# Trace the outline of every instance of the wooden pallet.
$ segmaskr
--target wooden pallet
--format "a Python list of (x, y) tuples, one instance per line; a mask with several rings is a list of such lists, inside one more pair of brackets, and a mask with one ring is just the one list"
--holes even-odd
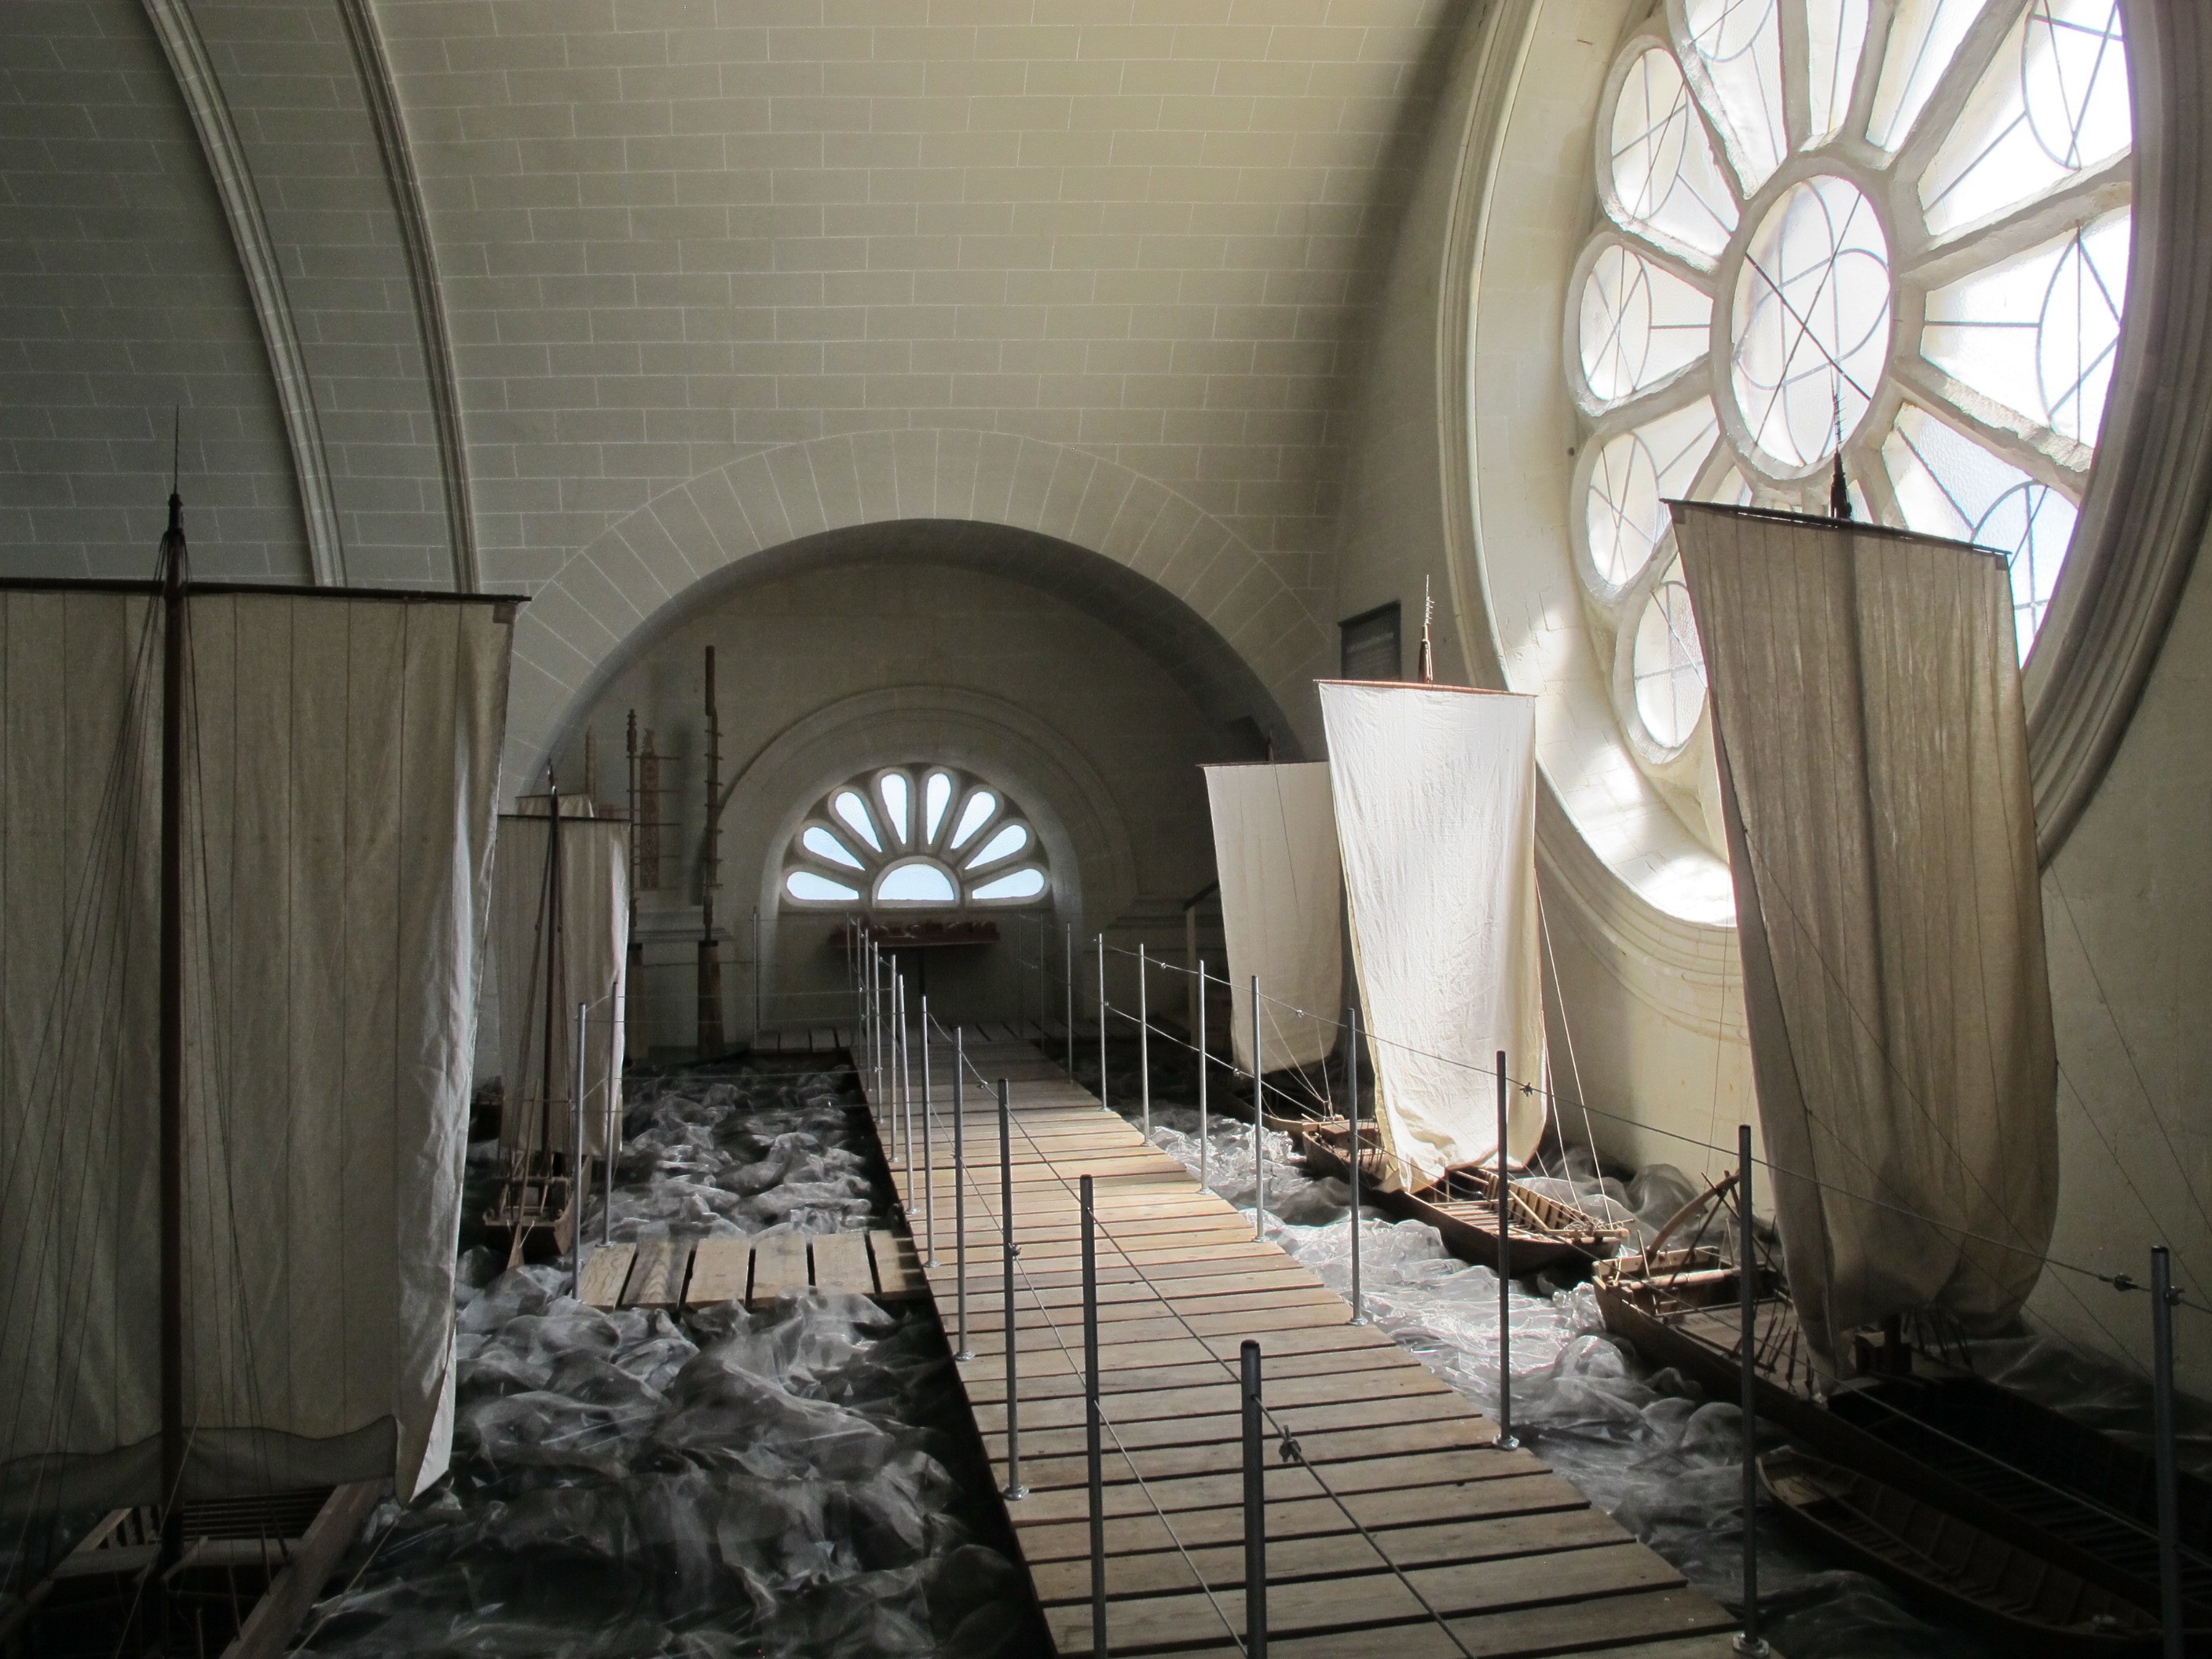
[[(968, 1051), (987, 1077), (1013, 1079), (1012, 1203), (1021, 1273), (1012, 1316), (1023, 1480), (1030, 1493), (1006, 1506), (1060, 1650), (1091, 1651), (1090, 1559), (1085, 1484), (1079, 1176), (1093, 1176), (1099, 1224), (1100, 1338), (1108, 1431), (1105, 1497), (1109, 1642), (1113, 1654), (1233, 1654), (1242, 1633), (1243, 1559), (1237, 1362), (1244, 1339), (1261, 1343), (1269, 1410), (1297, 1437), (1304, 1462), (1282, 1462), (1270, 1434), (1267, 1494), (1270, 1652), (1276, 1656), (1448, 1659), (1462, 1652), (1536, 1656), (1600, 1650), (1620, 1659), (1718, 1659), (1730, 1651), (1731, 1618), (1526, 1450), (1498, 1451), (1495, 1427), (1409, 1353), (1372, 1327), (1352, 1327), (1346, 1304), (1121, 1118), (1103, 1110), (1030, 1042), (990, 1042), (972, 1031)], [(970, 1089), (965, 1142), (975, 1152), (966, 1191), (968, 1342), (975, 1357), (960, 1369), (966, 1397), (1002, 1487), (1009, 1445), (996, 1111), (984, 1089)], [(957, 1293), (949, 1128), (939, 1103), (934, 1173), (892, 1170), (918, 1237), (935, 1211), (935, 1267), (921, 1269), (950, 1330)]]
[(586, 1255), (578, 1292), (580, 1301), (597, 1308), (695, 1308), (734, 1300), (757, 1309), (810, 1288), (845, 1291), (891, 1303), (927, 1293), (927, 1282), (910, 1241), (887, 1230), (818, 1235), (775, 1235), (762, 1238), (715, 1237), (697, 1241), (653, 1240), (605, 1246)]

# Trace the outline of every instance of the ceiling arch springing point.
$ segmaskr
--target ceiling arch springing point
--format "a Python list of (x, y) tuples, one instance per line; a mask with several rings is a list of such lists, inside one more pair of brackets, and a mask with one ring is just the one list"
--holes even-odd
[(1694, 496), (1822, 513), (1839, 451), (1857, 511), (1884, 522), (1992, 545), (2010, 559), (2019, 649), (2027, 654), (2060, 577), (2105, 409), (2122, 325), (2132, 224), (2124, 166), (2133, 131), (2120, 0), (1673, 0), (1617, 57), (1596, 115), (1595, 174), (1602, 220), (1577, 264), (1566, 306), (1564, 364), (1585, 428), (1568, 518), (1583, 584), (1619, 639), (1613, 703), (1645, 760), (1662, 764), (1685, 750), (1703, 720), (1703, 664), (1686, 592), (1668, 556), (1666, 497)]
[(784, 899), (798, 907), (818, 906), (898, 912), (944, 911), (1018, 906), (1046, 900), (1052, 885), (1036, 832), (1004, 792), (954, 767), (927, 763), (876, 769), (832, 788), (806, 816), (785, 853), (780, 886)]

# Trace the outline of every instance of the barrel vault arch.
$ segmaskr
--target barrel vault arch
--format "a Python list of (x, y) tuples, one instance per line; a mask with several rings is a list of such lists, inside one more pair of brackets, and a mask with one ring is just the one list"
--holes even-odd
[(1326, 633), (1313, 607), (1268, 561), (1212, 515), (1158, 482), (1079, 449), (1016, 434), (948, 428), (904, 428), (814, 440), (759, 451), (664, 492), (620, 520), (569, 560), (522, 611), (518, 624), (502, 788), (511, 793), (543, 769), (567, 726), (613, 670), (703, 582), (759, 554), (839, 530), (915, 520), (966, 520), (1030, 531), (1092, 552), (1155, 584), (1215, 631), (1303, 734), (1312, 720), (1310, 679), (1326, 666)]

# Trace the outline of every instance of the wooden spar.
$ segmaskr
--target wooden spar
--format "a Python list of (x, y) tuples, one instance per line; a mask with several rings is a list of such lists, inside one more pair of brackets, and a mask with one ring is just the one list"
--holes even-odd
[(719, 884), (719, 829), (720, 749), (714, 647), (705, 647), (706, 822), (702, 855), (701, 906), (702, 930), (699, 947), (697, 1024), (697, 1045), (702, 1056), (719, 1054), (725, 1046), (722, 1022), (720, 964), (715, 936), (714, 896)]
[(633, 835), (639, 876), (634, 890), (658, 890), (661, 886), (659, 799), (661, 795), (660, 760), (656, 749), (654, 732), (645, 730), (638, 763), (638, 814), (633, 817)]
[(162, 547), (164, 673), (161, 816), (160, 1050), (161, 1262), (160, 1267), (161, 1380), (161, 1559), (165, 1567), (174, 1565), (183, 1553), (183, 1480), (185, 1451), (183, 1363), (184, 989), (183, 985), (183, 728), (189, 624), (187, 544), (181, 526), (181, 496), (173, 489)]

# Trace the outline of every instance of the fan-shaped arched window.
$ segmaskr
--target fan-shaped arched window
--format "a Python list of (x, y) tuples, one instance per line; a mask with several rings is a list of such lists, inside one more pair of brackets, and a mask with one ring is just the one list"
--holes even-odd
[(782, 878), (783, 895), (799, 905), (912, 911), (1018, 906), (1046, 900), (1051, 887), (1042, 848), (1034, 828), (1002, 791), (951, 766), (922, 764), (878, 769), (850, 780), (830, 791), (809, 813), (787, 848)]
[(1577, 264), (1566, 307), (1565, 369), (1585, 426), (1569, 518), (1582, 580), (1618, 638), (1616, 705), (1648, 759), (1683, 750), (1702, 710), (1703, 660), (1686, 593), (1667, 551), (1666, 497), (1695, 497), (1822, 512), (1839, 450), (1859, 517), (1991, 545), (2010, 560), (2019, 647), (2025, 658), (2051, 602), (2087, 480), (2116, 357), (2130, 252), (2132, 116), (2118, 0), (1666, 0), (1614, 60), (1596, 118), (1597, 227)]

